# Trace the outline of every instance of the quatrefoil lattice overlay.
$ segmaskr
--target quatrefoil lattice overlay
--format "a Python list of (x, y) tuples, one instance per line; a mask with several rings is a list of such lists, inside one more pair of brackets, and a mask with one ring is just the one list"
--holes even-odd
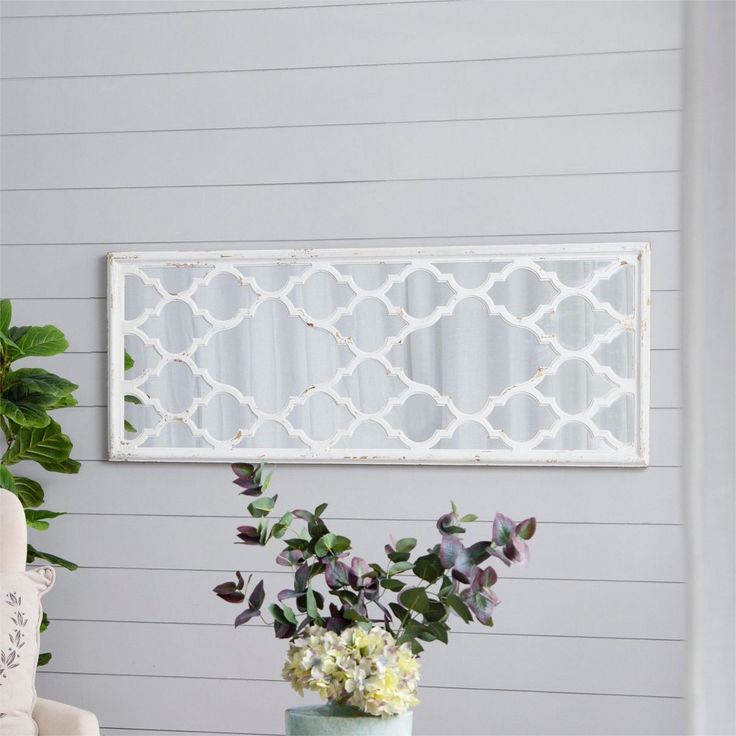
[(307, 462), (644, 465), (648, 460), (648, 352), (649, 252), (647, 244), (508, 246), (175, 253), (118, 253), (109, 255), (110, 457), (121, 460), (261, 460)]

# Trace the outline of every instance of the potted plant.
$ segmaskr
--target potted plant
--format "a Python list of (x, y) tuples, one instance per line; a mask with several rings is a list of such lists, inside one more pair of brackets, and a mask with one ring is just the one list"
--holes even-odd
[[(352, 734), (405, 736), (411, 733), (411, 710), (418, 704), (419, 658), (425, 643), (437, 641), (447, 644), (451, 613), (469, 624), (474, 620), (485, 626), (493, 626), (492, 613), (498, 602), (493, 587), (498, 578), (493, 566), (483, 564), (493, 557), (506, 565), (527, 564), (528, 542), (535, 532), (536, 521), (533, 517), (517, 523), (500, 513), (494, 517), (490, 538), (466, 546), (464, 524), (478, 520), (474, 514), (460, 515), (455, 506), (436, 521), (440, 540), (422, 554), (416, 555), (417, 539), (405, 537), (385, 546), (387, 561), (370, 563), (352, 553), (351, 539), (331, 531), (322, 518), (328, 504), (321, 504), (313, 511), (295, 509), (270, 522), (267, 517), (273, 512), (278, 496), (265, 496), (271, 477), (261, 465), (244, 464), (232, 465), (241, 494), (255, 499), (247, 505), (255, 523), (238, 527), (238, 544), (264, 546), (273, 542), (282, 545), (275, 562), (293, 570), (293, 587), (281, 590), (268, 608), (276, 637), (290, 641), (282, 675), (298, 693), (315, 691), (328, 703), (324, 706), (289, 709), (286, 715), (287, 736), (307, 734)], [(234, 621), (236, 627), (263, 616), (265, 593), (263, 580), (251, 587), (239, 571), (235, 579), (216, 586), (213, 591), (226, 602), (247, 605)]]
[[(0, 438), (4, 439), (6, 445), (0, 453), (0, 487), (14, 493), (23, 505), (28, 526), (39, 531), (48, 530), (50, 521), (65, 513), (41, 508), (45, 501), (44, 491), (38, 480), (24, 475), (34, 467), (29, 463), (35, 463), (48, 472), (77, 474), (81, 464), (70, 456), (74, 445), (49, 412), (76, 406), (78, 400), (72, 395), (79, 386), (66, 379), (39, 367), (18, 367), (17, 363), (29, 358), (41, 358), (62, 354), (68, 349), (68, 343), (63, 333), (54, 325), (32, 326), (12, 326), (12, 301), (0, 299)], [(27, 560), (29, 564), (39, 559), (74, 572), (78, 567), (75, 563), (27, 544)], [(51, 652), (39, 654), (38, 666), (46, 665), (51, 660)], [(40, 630), (44, 631), (50, 622), (44, 612)], [(15, 468), (20, 464), (22, 475)]]

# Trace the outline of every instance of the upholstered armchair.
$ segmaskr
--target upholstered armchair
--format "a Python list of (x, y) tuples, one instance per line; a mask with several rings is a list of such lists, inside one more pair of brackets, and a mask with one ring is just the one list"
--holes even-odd
[[(0, 489), (0, 572), (9, 573), (24, 572), (26, 559), (27, 529), (22, 505), (15, 495), (4, 489)], [(97, 719), (92, 713), (54, 701), (38, 698), (32, 715), (38, 727), (39, 736), (99, 736), (99, 728)]]

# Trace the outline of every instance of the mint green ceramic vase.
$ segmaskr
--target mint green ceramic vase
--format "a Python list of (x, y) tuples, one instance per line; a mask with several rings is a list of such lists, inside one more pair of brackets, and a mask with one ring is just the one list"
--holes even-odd
[(368, 715), (354, 707), (329, 703), (321, 706), (306, 706), (286, 710), (286, 736), (412, 736), (412, 712), (397, 716), (381, 718)]

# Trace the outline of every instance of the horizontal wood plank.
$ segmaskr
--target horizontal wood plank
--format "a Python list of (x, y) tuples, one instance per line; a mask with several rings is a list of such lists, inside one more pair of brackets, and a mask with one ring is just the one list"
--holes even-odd
[(678, 79), (681, 51), (672, 51), (391, 66), (129, 77), (6, 80), (3, 84), (2, 130), (6, 134), (217, 128), (240, 126), (272, 126), (537, 116), (666, 110), (679, 109), (681, 100)]
[[(625, 695), (679, 697), (683, 695), (684, 683), (680, 675), (685, 663), (685, 642), (585, 639), (566, 640), (552, 637), (510, 637), (451, 633), (449, 647), (438, 643), (427, 646), (422, 658), (421, 683), (427, 687), (469, 688), (474, 687), (520, 689)], [(146, 675), (257, 680), (279, 680), (285, 654), (285, 642), (274, 638), (272, 629), (264, 627), (245, 627), (237, 631), (231, 627), (86, 622), (54, 622), (43, 643), (56, 653), (50, 670), (88, 674)], [(503, 667), (489, 668), (486, 663), (494, 660), (505, 663)], [(111, 639), (119, 643), (114, 652), (107, 644)]]
[[(38, 672), (38, 688), (41, 696), (54, 698), (97, 711), (103, 726), (119, 726), (134, 730), (162, 728), (240, 733), (245, 728), (249, 734), (279, 734), (283, 732), (283, 709), (305, 703), (285, 683), (196, 680), (173, 678), (124, 677), (105, 675), (66, 675)], [(474, 690), (428, 689), (420, 692), (423, 701), (415, 714), (415, 733), (419, 736), (445, 736), (449, 733), (476, 734), (535, 734), (585, 736), (599, 731), (603, 722), (607, 734), (635, 735), (681, 734), (685, 715), (684, 701), (670, 699), (575, 695), (544, 693)], [(306, 703), (316, 702), (313, 696), (306, 698)]]
[[(312, 248), (349, 246), (354, 247), (424, 247), (428, 245), (464, 245), (507, 244), (510, 238), (502, 236), (464, 237), (449, 236), (435, 239), (407, 238), (401, 239), (381, 238), (373, 240), (357, 238), (346, 241), (316, 241), (294, 240), (277, 242), (233, 243), (202, 242), (154, 243), (107, 242), (70, 245), (60, 249), (57, 244), (41, 245), (6, 246), (2, 253), (3, 268), (0, 272), (0, 291), (9, 298), (71, 298), (102, 297), (106, 296), (106, 253), (116, 250), (133, 250), (146, 252), (163, 250), (184, 251), (207, 249), (225, 249)], [(538, 235), (515, 235), (512, 242), (520, 244), (555, 243), (644, 241), (651, 243), (652, 273), (652, 288), (656, 290), (680, 289), (680, 236), (678, 232), (651, 232), (617, 233), (598, 232), (594, 233), (566, 233)], [(27, 268), (28, 258), (33, 259), (34, 269)]]
[[(534, 515), (543, 522), (630, 524), (676, 524), (683, 523), (680, 468), (626, 469), (610, 468), (580, 468), (565, 472), (558, 468), (411, 466), (286, 465), (277, 466), (272, 485), (287, 505), (313, 508), (323, 502), (329, 503), (327, 518), (374, 519), (380, 517), (434, 520), (447, 510), (450, 497), (463, 509), (489, 521), (497, 509), (519, 519)], [(49, 507), (81, 514), (110, 514), (242, 517), (248, 502), (231, 482), (234, 476), (226, 464), (199, 463), (174, 466), (157, 463), (114, 463), (94, 461), (84, 463), (79, 476), (48, 475), (42, 479)], [(18, 473), (38, 477), (37, 467), (18, 465)], [(177, 482), (170, 482), (173, 473)]]
[(679, 174), (673, 173), (650, 173), (465, 180), (411, 181), (211, 188), (203, 187), (138, 190), (90, 190), (5, 192), (2, 203), (2, 239), (8, 243), (65, 243), (199, 240), (320, 238), (466, 235), (594, 231), (677, 230)]
[[(258, 11), (271, 9), (284, 10), (300, 8), (304, 4), (296, 0), (137, 0), (133, 3), (128, 0), (32, 0), (4, 0), (0, 5), (0, 17), (11, 18), (32, 18), (97, 15), (107, 15), (201, 13), (236, 11)], [(420, 3), (435, 2), (452, 2), (456, 0), (309, 0), (309, 5), (319, 7), (325, 6), (362, 5), (372, 4), (416, 2)]]
[[(242, 545), (235, 544), (234, 520), (227, 518), (166, 517), (106, 515), (85, 516), (69, 514), (56, 520), (46, 532), (28, 532), (33, 546), (56, 550), (83, 566), (217, 570), (233, 570), (245, 562), (251, 570), (273, 570), (275, 553), (281, 548), (249, 548), (245, 556)], [(540, 524), (532, 549), (532, 561), (527, 569), (515, 568), (501, 573), (515, 577), (682, 582), (684, 574), (683, 528), (678, 526), (656, 526), (573, 524)], [(343, 520), (333, 523), (333, 528), (351, 539), (356, 553), (366, 558), (385, 559), (384, 546), (391, 538), (417, 537), (419, 550), (437, 543), (438, 533), (433, 522), (408, 520)], [(468, 526), (468, 542), (488, 538), (490, 524), (477, 522)]]
[[(512, 578), (504, 576), (496, 586), (501, 601), (495, 614), (493, 629), (477, 626), (467, 627), (456, 619), (453, 630), (466, 637), (546, 636), (564, 639), (580, 637), (618, 639), (681, 640), (686, 636), (685, 607), (686, 587), (678, 584), (641, 582), (548, 580), (522, 577)], [(45, 609), (53, 621), (115, 621), (147, 623), (223, 626), (230, 629), (238, 607), (224, 603), (211, 592), (214, 586), (232, 577), (232, 572), (110, 569), (83, 568), (73, 573), (60, 570), (57, 584), (44, 600)], [(257, 580), (263, 579), (269, 595), (288, 586), (289, 574), (269, 572), (255, 576)], [(241, 562), (246, 563), (249, 551), (243, 549)], [(151, 591), (152, 595), (139, 595), (134, 591)]]
[[(372, 64), (451, 61), (468, 59), (613, 52), (680, 47), (679, 4), (668, 1), (663, 8), (650, 3), (599, 2), (594, 5), (553, 0), (543, 3), (518, 2), (448, 3), (392, 3), (292, 8), (290, 12), (253, 12), (104, 17), (86, 18), (82, 23), (76, 18), (10, 24), (4, 39), (4, 77), (165, 73)], [(43, 55), (32, 51), (39, 43), (44, 49)], [(314, 43), (318, 31), (320, 43)]]
[(9, 137), (2, 139), (3, 189), (184, 186), (463, 177), (475, 177), (676, 170), (679, 166), (679, 112), (544, 119), (498, 120), (331, 127), (151, 133)]

